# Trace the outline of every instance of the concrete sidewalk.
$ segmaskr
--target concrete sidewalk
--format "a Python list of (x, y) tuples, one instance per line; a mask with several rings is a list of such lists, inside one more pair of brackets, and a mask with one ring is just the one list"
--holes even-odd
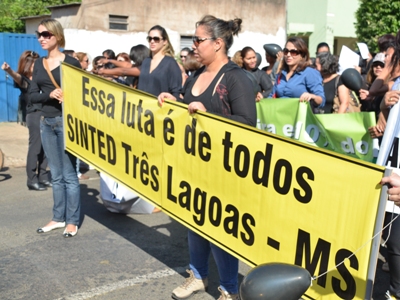
[(2, 122), (0, 125), (0, 148), (4, 154), (5, 158), (4, 167), (25, 167), (28, 148), (29, 138), (29, 133), (28, 128), (18, 123), (14, 122)]

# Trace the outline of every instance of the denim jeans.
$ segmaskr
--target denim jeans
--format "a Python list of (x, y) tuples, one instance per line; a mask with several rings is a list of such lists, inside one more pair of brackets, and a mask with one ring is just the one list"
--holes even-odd
[(211, 251), (212, 253), (218, 269), (220, 280), (220, 287), (225, 291), (231, 294), (238, 294), (238, 272), (239, 264), (238, 259), (211, 243), (207, 240), (190, 230), (188, 231), (188, 239), (190, 259), (190, 268), (193, 272), (195, 277), (199, 279), (208, 277), (208, 265), (210, 253)]
[(60, 222), (65, 222), (69, 224), (79, 225), (80, 215), (80, 187), (78, 178), (76, 172), (76, 157), (64, 150), (63, 120), (61, 116), (57, 117), (51, 118), (42, 117), (40, 124), (42, 143), (48, 162), (52, 176), (52, 185), (54, 203), (53, 210), (53, 221)]

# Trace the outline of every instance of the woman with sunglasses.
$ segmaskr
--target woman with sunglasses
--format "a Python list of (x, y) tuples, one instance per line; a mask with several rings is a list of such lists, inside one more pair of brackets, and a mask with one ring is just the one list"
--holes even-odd
[(53, 19), (46, 19), (41, 21), (36, 32), (39, 42), (44, 50), (47, 50), (47, 56), (43, 58), (38, 59), (34, 66), (32, 82), (30, 89), (30, 95), (32, 103), (41, 103), (43, 107), (40, 127), (43, 147), (52, 173), (53, 195), (54, 204), (53, 207), (53, 216), (50, 222), (36, 231), (42, 233), (56, 229), (65, 227), (63, 235), (66, 238), (75, 236), (77, 234), (80, 217), (80, 189), (79, 182), (76, 171), (76, 157), (64, 150), (64, 140), (62, 111), (63, 91), (60, 87), (61, 83), (60, 72), (60, 62), (62, 61), (81, 69), (79, 61), (73, 57), (63, 54), (59, 49), (65, 47), (65, 41), (63, 29), (60, 23)]
[(76, 57), (80, 63), (82, 69), (86, 71), (88, 71), (87, 70), (89, 66), (89, 59), (87, 53), (81, 52), (76, 52)]
[(47, 168), (48, 163), (42, 145), (40, 134), (40, 121), (42, 104), (38, 103), (32, 103), (29, 96), (29, 87), (31, 84), (33, 70), (35, 62), (40, 56), (34, 51), (24, 51), (19, 59), (17, 72), (11, 69), (5, 61), (2, 66), (2, 69), (8, 73), (14, 80), (15, 85), (21, 90), (20, 101), (19, 101), (26, 111), (26, 122), (29, 132), (29, 144), (26, 164), (27, 184), (29, 190), (39, 191), (43, 191), (52, 186)]
[[(161, 93), (158, 98), (160, 106), (165, 99), (179, 100), (188, 105), (190, 115), (199, 111), (215, 114), (251, 126), (256, 126), (256, 110), (252, 83), (243, 70), (236, 64), (229, 60), (227, 53), (233, 42), (233, 35), (237, 35), (241, 28), (242, 19), (226, 21), (208, 15), (196, 23), (196, 29), (192, 47), (196, 58), (203, 66), (188, 78), (183, 89), (183, 99), (167, 93)], [(206, 290), (208, 286), (208, 261), (211, 252), (217, 265), (220, 278), (220, 300), (231, 299), (238, 300), (238, 260), (234, 257), (189, 229), (188, 238), (190, 261), (190, 270), (186, 271), (191, 275), (182, 285), (173, 290), (172, 295), (173, 299), (185, 299), (198, 292)]]
[(281, 63), (280, 72), (277, 76), (273, 89), (269, 96), (275, 98), (299, 98), (301, 102), (308, 102), (312, 99), (316, 107), (321, 108), (325, 105), (325, 98), (322, 83), (322, 77), (318, 71), (310, 67), (310, 60), (308, 48), (303, 39), (297, 37), (289, 38), (283, 51), (284, 58)]
[(257, 59), (256, 52), (250, 47), (244, 47), (241, 52), (241, 55), (244, 69), (252, 74), (256, 79), (258, 86), (258, 90), (256, 96), (256, 101), (259, 101), (264, 98), (267, 98), (272, 90), (273, 86), (272, 82), (268, 75), (257, 67)]
[(177, 62), (174, 58), (174, 51), (166, 31), (163, 27), (156, 25), (151, 28), (148, 33), (147, 39), (151, 53), (151, 57), (144, 60), (141, 67), (138, 86), (138, 89), (156, 96), (163, 92), (167, 91), (176, 97), (179, 97), (182, 85), (182, 74)]

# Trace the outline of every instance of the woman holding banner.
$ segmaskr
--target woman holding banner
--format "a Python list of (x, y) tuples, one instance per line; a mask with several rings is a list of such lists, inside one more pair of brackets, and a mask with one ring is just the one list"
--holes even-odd
[(281, 71), (277, 76), (273, 89), (269, 96), (271, 98), (299, 98), (301, 102), (309, 102), (311, 99), (319, 109), (325, 106), (325, 98), (321, 76), (318, 71), (310, 67), (310, 60), (308, 48), (304, 40), (298, 37), (291, 37), (288, 40), (283, 50), (284, 58), (281, 67)]
[(76, 157), (64, 150), (64, 141), (62, 111), (63, 91), (60, 87), (61, 80), (60, 75), (60, 62), (65, 62), (78, 68), (82, 68), (78, 60), (62, 53), (59, 48), (65, 48), (65, 39), (63, 29), (60, 23), (53, 19), (45, 19), (40, 23), (36, 32), (38, 40), (44, 50), (48, 52), (47, 57), (38, 59), (34, 65), (32, 82), (30, 88), (30, 95), (32, 103), (42, 103), (42, 114), (40, 126), (43, 147), (51, 170), (53, 187), (53, 218), (48, 224), (38, 229), (37, 233), (44, 233), (59, 228), (65, 228), (63, 235), (66, 238), (75, 236), (77, 234), (80, 217), (80, 190), (79, 181), (76, 172)]
[[(201, 111), (219, 115), (252, 126), (256, 126), (256, 111), (253, 88), (252, 84), (241, 68), (229, 60), (227, 53), (233, 42), (233, 35), (237, 35), (241, 28), (242, 19), (226, 21), (208, 15), (196, 23), (196, 29), (192, 47), (196, 58), (204, 66), (188, 78), (183, 89), (183, 102), (188, 104), (188, 110), (191, 114)], [(218, 268), (220, 279), (220, 300), (229, 299), (239, 299), (238, 290), (238, 259), (216, 246), (194, 232), (189, 231), (188, 238), (190, 257), (190, 270), (186, 271), (191, 275), (182, 285), (173, 290), (172, 295), (173, 299), (185, 299), (198, 292), (206, 290), (208, 285), (208, 260), (211, 252)], [(181, 100), (170, 93), (160, 93), (158, 100), (161, 106), (165, 98), (175, 100)]]

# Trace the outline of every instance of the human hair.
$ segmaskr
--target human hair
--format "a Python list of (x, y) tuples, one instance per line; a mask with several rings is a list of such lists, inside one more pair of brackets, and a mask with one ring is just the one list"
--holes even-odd
[(385, 52), (388, 48), (393, 47), (394, 47), (396, 39), (396, 38), (394, 35), (390, 34), (386, 34), (381, 36), (378, 38), (378, 44), (379, 52)]
[(183, 65), (185, 69), (185, 70), (190, 71), (192, 72), (197, 70), (202, 66), (200, 62), (198, 62), (194, 54), (194, 51), (189, 51), (186, 57), (186, 59)]
[(322, 52), (317, 55), (317, 57), (321, 66), (320, 74), (323, 76), (334, 74), (338, 72), (339, 70), (339, 65), (337, 57), (327, 52)]
[(61, 52), (69, 56), (73, 57), (73, 54), (76, 52), (73, 50), (64, 50)]
[(32, 66), (39, 57), (39, 54), (33, 51), (27, 50), (22, 53), (19, 59), (17, 71), (17, 73), (24, 76), (28, 78), (32, 76)]
[(328, 44), (326, 42), (322, 42), (318, 44), (316, 50), (316, 54), (318, 54), (318, 50), (321, 48), (326, 47), (328, 48), (328, 52), (330, 52), (330, 48)]
[(115, 59), (116, 55), (115, 57), (115, 52), (113, 50), (109, 49), (105, 50), (102, 53), (102, 54), (105, 58), (106, 56), (110, 59)]
[(204, 26), (206, 31), (214, 40), (219, 38), (223, 40), (225, 45), (225, 49), (223, 49), (227, 55), (229, 50), (233, 43), (233, 36), (235, 35), (237, 36), (241, 29), (242, 20), (238, 18), (232, 20), (226, 21), (217, 18), (211, 15), (205, 15), (201, 20), (196, 23), (196, 28), (199, 26)]
[(120, 53), (116, 56), (117, 61), (119, 57), (121, 57), (125, 60), (123, 61), (130, 62), (131, 62), (131, 60), (128, 54), (124, 52)]
[(97, 70), (97, 66), (98, 68), (97, 64), (99, 60), (105, 58), (104, 56), (96, 56), (92, 61), (92, 72), (94, 71), (96, 72)]
[(185, 51), (189, 53), (189, 52), (193, 50), (187, 47), (183, 47), (185, 48), (182, 48), (180, 52)]
[(174, 57), (174, 50), (172, 45), (169, 39), (168, 33), (167, 32), (163, 27), (159, 25), (156, 25), (152, 27), (148, 32), (149, 34), (152, 30), (156, 30), (159, 31), (163, 40), (167, 41), (167, 43), (163, 46), (162, 50), (161, 50), (163, 54), (167, 56)]
[[(298, 72), (303, 71), (306, 67), (310, 66), (310, 61), (309, 52), (307, 46), (305, 42), (302, 38), (298, 37), (292, 37), (287, 40), (286, 44), (288, 43), (292, 43), (299, 52), (299, 54), (302, 58), (303, 59), (299, 62), (295, 71)], [(282, 62), (282, 69), (286, 71), (289, 71), (289, 67), (286, 63), (285, 59), (283, 59)]]
[(76, 56), (79, 62), (82, 62), (83, 61), (86, 56), (87, 58), (87, 53), (81, 52), (76, 52)]
[(254, 49), (248, 46), (244, 47), (241, 51), (241, 56), (243, 60), (244, 58), (247, 54), (248, 52), (253, 51), (255, 53)]
[(60, 48), (64, 48), (65, 46), (65, 40), (64, 31), (62, 26), (57, 20), (53, 19), (44, 19), (38, 24), (43, 26), (56, 37), (57, 43), (57, 44)]
[[(395, 38), (394, 51), (393, 55), (392, 55), (390, 64), (393, 68), (393, 71), (397, 70), (395, 69), (399, 67), (400, 59), (400, 31), (399, 29)], [(391, 47), (390, 45), (389, 48)]]
[(366, 76), (366, 82), (370, 87), (377, 77), (374, 72), (373, 64), (372, 64), (368, 71), (367, 75)]
[(238, 66), (242, 68), (243, 66), (243, 61), (242, 56), (241, 54), (242, 50), (238, 50), (238, 52), (237, 50), (231, 59), (231, 61), (232, 61), (238, 65)]
[(133, 62), (136, 67), (139, 67), (146, 58), (150, 57), (150, 49), (146, 46), (142, 44), (140, 44), (135, 46), (134, 46), (131, 48), (129, 56), (130, 58)]

